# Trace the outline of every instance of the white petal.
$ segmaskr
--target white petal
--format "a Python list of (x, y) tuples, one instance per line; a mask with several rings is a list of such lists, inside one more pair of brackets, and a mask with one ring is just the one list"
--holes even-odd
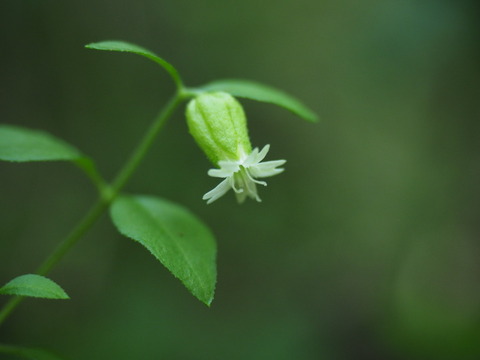
[(224, 178), (234, 175), (232, 174), (238, 171), (240, 167), (237, 161), (223, 160), (218, 162), (220, 169), (211, 169), (208, 171), (208, 175), (214, 177)]
[(270, 161), (261, 163), (256, 165), (249, 168), (249, 170), (252, 176), (257, 178), (268, 177), (276, 175), (284, 171), (284, 169), (282, 168), (276, 168), (281, 165), (285, 164), (286, 160), (276, 160), (274, 161)]
[(225, 170), (226, 169), (212, 169), (208, 170), (208, 175), (212, 177), (225, 178), (230, 176), (234, 173), (233, 172)]
[(209, 204), (216, 200), (225, 194), (231, 188), (230, 186), (229, 179), (225, 179), (216, 186), (215, 188), (203, 195), (202, 200), (207, 200), (207, 204)]
[(243, 162), (242, 164), (244, 167), (248, 167), (258, 163), (257, 159), (259, 150), (257, 149), (259, 148), (254, 148), (253, 150), (247, 157)]
[(255, 148), (252, 152), (242, 164), (246, 167), (254, 166), (259, 163), (264, 159), (268, 152), (270, 147), (270, 145), (266, 144), (263, 149), (259, 152), (258, 148)]
[(279, 174), (283, 172), (285, 170), (282, 168), (274, 168), (276, 169), (263, 170), (255, 173), (255, 176), (258, 178), (262, 178), (274, 176)]
[(258, 155), (257, 160), (256, 162), (258, 163), (262, 161), (265, 157), (267, 154), (269, 150), (270, 146), (268, 143), (267, 145), (265, 145), (263, 149), (262, 149)]
[(239, 170), (239, 163), (236, 161), (223, 160), (218, 162), (219, 167), (224, 170), (228, 171), (235, 172)]
[(238, 160), (222, 160), (218, 162), (219, 168), (209, 170), (207, 175), (218, 178), (225, 178), (215, 188), (205, 194), (203, 198), (209, 204), (215, 201), (226, 193), (232, 188), (239, 203), (244, 202), (247, 197), (254, 199), (259, 202), (261, 201), (257, 191), (257, 184), (267, 186), (266, 182), (257, 179), (277, 175), (285, 170), (279, 167), (286, 163), (286, 160), (278, 160), (261, 162), (266, 156), (271, 146), (267, 144), (261, 150), (254, 148), (248, 156), (242, 153)]
[(259, 167), (258, 166), (262, 168), (271, 167), (277, 167), (285, 164), (286, 162), (286, 160), (282, 160), (284, 159), (280, 160), (275, 160), (263, 162), (255, 166)]

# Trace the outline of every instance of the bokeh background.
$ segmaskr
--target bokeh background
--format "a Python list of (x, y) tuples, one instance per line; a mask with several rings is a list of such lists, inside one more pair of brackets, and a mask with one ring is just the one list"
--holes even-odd
[[(117, 234), (106, 215), (51, 275), (73, 297), (70, 301), (27, 300), (0, 329), (0, 342), (52, 348), (69, 359), (276, 359), (480, 359), (480, 151), (480, 42), (478, 1), (416, 0), (302, 0), (108, 1), (2, 0), (0, 7), (0, 122), (48, 130), (95, 158), (104, 177), (112, 178), (174, 88), (171, 79), (155, 64), (135, 55), (98, 52), (82, 48), (89, 42), (113, 39), (130, 41), (150, 49), (174, 64), (191, 87), (219, 78), (247, 78), (273, 85), (297, 96), (322, 116), (320, 124), (307, 123), (288, 112), (270, 105), (244, 101), (254, 147), (271, 143), (270, 159), (287, 158), (286, 172), (261, 189), (262, 203), (248, 202), (239, 207), (231, 194), (206, 207), (200, 196), (217, 183), (205, 174), (210, 165), (188, 135), (182, 109), (175, 114), (127, 188), (128, 192), (158, 195), (185, 205), (211, 226), (218, 240), (218, 282), (215, 301), (210, 309), (195, 299), (141, 246)], [(0, 283), (34, 270), (95, 199), (94, 189), (76, 168), (66, 163), (17, 164), (0, 163)]]

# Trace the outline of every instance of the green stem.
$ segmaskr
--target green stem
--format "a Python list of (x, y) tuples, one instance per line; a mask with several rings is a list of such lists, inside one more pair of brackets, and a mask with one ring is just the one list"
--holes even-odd
[(142, 159), (143, 159), (150, 148), (159, 132), (161, 131), (166, 121), (173, 113), (178, 106), (185, 98), (185, 97), (180, 90), (167, 104), (163, 110), (152, 124), (143, 139), (134, 151), (126, 164), (119, 173), (113, 182), (112, 189), (114, 198), (124, 186), (138, 166)]
[(23, 297), (19, 296), (15, 296), (9, 300), (4, 306), (0, 312), (0, 325), (4, 321), (23, 300)]
[[(129, 180), (152, 145), (154, 141), (166, 122), (171, 116), (180, 103), (186, 98), (185, 94), (179, 91), (166, 105), (155, 119), (144, 137), (109, 187), (105, 187), (104, 191), (85, 216), (70, 233), (55, 249), (36, 271), (37, 275), (47, 275), (58, 263), (64, 256), (93, 225), (99, 219), (114, 200)], [(17, 296), (10, 299), (5, 305), (0, 312), (0, 326), (22, 301), (25, 297)]]

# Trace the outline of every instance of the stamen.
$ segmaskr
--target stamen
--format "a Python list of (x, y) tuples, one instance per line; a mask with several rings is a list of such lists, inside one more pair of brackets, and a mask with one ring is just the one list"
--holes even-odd
[(267, 183), (264, 181), (260, 181), (253, 178), (250, 173), (248, 169), (245, 169), (245, 173), (246, 171), (247, 176), (252, 182), (265, 186), (267, 186)]
[(233, 176), (229, 178), (230, 184), (232, 188), (235, 192), (236, 193), (241, 193), (243, 192), (243, 188), (237, 188), (235, 183), (235, 176)]
[(248, 173), (248, 170), (242, 166), (240, 172), (239, 172), (242, 177), (242, 179), (249, 195), (253, 195), (257, 196), (257, 193), (254, 181), (250, 181), (251, 178)]

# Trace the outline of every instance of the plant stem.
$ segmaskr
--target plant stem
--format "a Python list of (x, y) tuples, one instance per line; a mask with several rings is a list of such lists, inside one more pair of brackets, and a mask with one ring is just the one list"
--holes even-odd
[[(110, 186), (105, 187), (100, 196), (84, 217), (69, 234), (55, 249), (36, 271), (37, 275), (47, 275), (58, 263), (64, 256), (93, 225), (103, 214), (109, 206), (115, 199), (134, 173), (152, 145), (154, 141), (166, 122), (171, 116), (180, 103), (187, 97), (179, 90), (174, 97), (170, 100), (159, 114), (154, 120), (151, 126), (128, 160), (122, 168)], [(25, 298), (21, 296), (15, 296), (6, 303), (0, 312), (0, 326), (22, 301)]]
[(117, 176), (113, 182), (112, 188), (113, 196), (115, 197), (125, 185), (144, 157), (150, 148), (159, 132), (161, 131), (166, 121), (173, 113), (178, 106), (186, 97), (179, 91), (167, 104), (152, 124), (142, 140), (134, 151), (129, 159)]

